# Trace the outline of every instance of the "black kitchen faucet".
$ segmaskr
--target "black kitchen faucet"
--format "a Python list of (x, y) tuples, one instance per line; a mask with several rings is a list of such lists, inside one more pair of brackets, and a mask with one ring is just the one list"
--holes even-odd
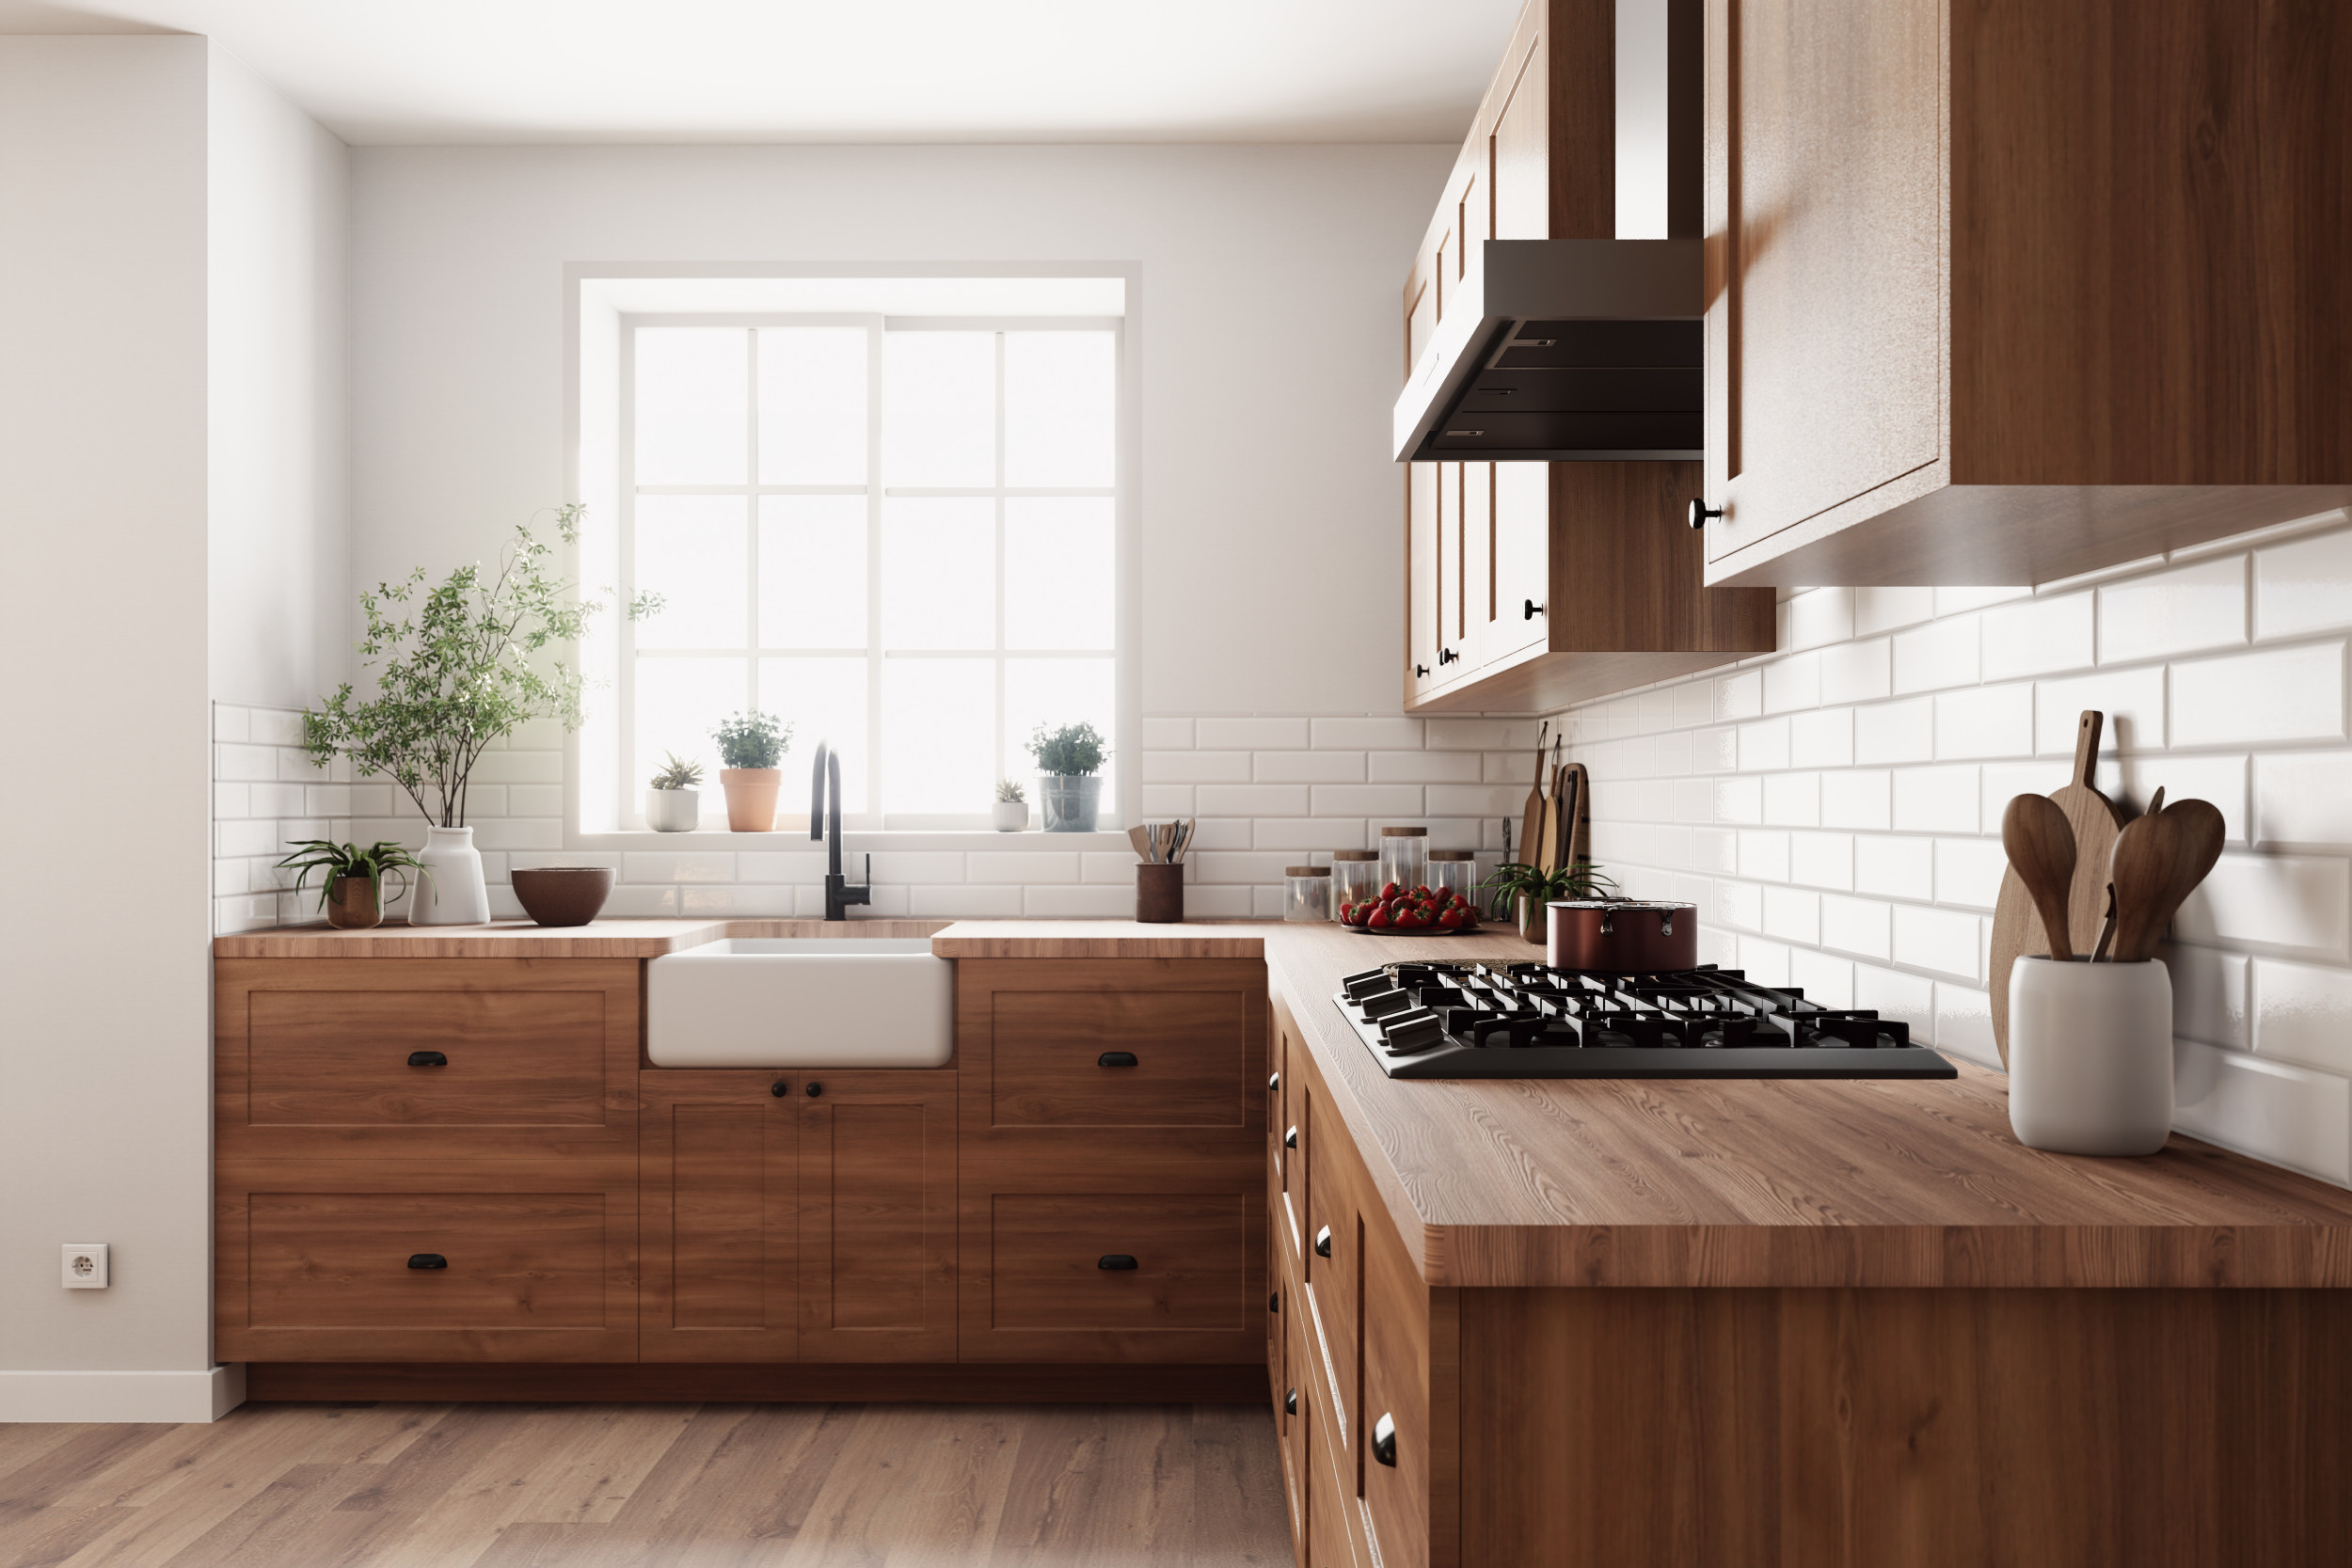
[(824, 920), (846, 921), (848, 906), (871, 904), (871, 855), (866, 855), (866, 884), (847, 885), (842, 870), (841, 776), (839, 757), (827, 741), (819, 740), (816, 750), (811, 799), (810, 837), (827, 842), (827, 870), (824, 879)]

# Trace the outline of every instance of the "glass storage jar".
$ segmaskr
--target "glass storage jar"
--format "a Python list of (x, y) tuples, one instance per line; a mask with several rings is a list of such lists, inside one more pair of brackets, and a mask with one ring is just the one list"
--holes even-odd
[(1381, 885), (1379, 856), (1376, 850), (1359, 849), (1333, 851), (1329, 902), (1335, 919), (1347, 907), (1369, 901), (1376, 896)]
[(1416, 826), (1387, 826), (1380, 829), (1380, 870), (1383, 883), (1393, 882), (1406, 892), (1426, 884), (1428, 878), (1427, 847), (1427, 828)]
[(1284, 920), (1297, 922), (1329, 922), (1332, 918), (1330, 868), (1311, 865), (1293, 865), (1285, 867)]
[(1458, 895), (1473, 906), (1477, 901), (1474, 851), (1463, 850), (1435, 849), (1428, 852), (1428, 884), (1437, 893)]

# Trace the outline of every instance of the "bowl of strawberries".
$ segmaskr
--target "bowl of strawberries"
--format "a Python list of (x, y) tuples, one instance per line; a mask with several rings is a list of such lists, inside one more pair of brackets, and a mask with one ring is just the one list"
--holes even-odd
[(1418, 886), (1406, 890), (1391, 880), (1374, 896), (1359, 902), (1343, 904), (1339, 911), (1340, 923), (1353, 931), (1377, 935), (1442, 936), (1477, 928), (1480, 918), (1474, 905), (1461, 895)]

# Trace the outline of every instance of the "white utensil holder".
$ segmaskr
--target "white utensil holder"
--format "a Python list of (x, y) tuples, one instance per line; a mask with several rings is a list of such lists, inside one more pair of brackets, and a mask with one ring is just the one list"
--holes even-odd
[(2169, 1135), (2173, 1113), (2172, 997), (2168, 969), (2158, 960), (2119, 963), (2020, 956), (2012, 968), (2010, 991), (2009, 1107), (2013, 1134), (2026, 1146), (2054, 1152), (2106, 1156), (2144, 1156), (2161, 1149)]

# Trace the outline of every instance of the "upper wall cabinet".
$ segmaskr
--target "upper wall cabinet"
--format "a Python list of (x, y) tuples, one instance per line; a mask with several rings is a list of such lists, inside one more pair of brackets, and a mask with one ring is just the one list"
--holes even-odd
[[(1773, 597), (1769, 590), (1704, 587), (1704, 542), (1683, 521), (1703, 480), (1697, 464), (1683, 462), (1458, 462), (1405, 465), (1406, 614), (1405, 707), (1409, 711), (1540, 711), (1773, 650)], [(1403, 379), (1409, 380), (1486, 240), (1616, 237), (1617, 0), (1529, 0), (1478, 113), (1407, 279), (1402, 302)], [(1701, 41), (1698, 0), (1669, 0), (1671, 58), (1679, 63), (1673, 143), (1688, 154), (1668, 157), (1668, 212), (1675, 233), (1696, 232), (1699, 206), (1697, 75)]]
[(2352, 303), (2342, 272), (2352, 246), (2352, 142), (2334, 87), (2352, 77), (2352, 6), (2265, 0), (1706, 0), (1707, 456), (1707, 581), (1788, 584), (2017, 584), (2047, 581), (2352, 502)]

